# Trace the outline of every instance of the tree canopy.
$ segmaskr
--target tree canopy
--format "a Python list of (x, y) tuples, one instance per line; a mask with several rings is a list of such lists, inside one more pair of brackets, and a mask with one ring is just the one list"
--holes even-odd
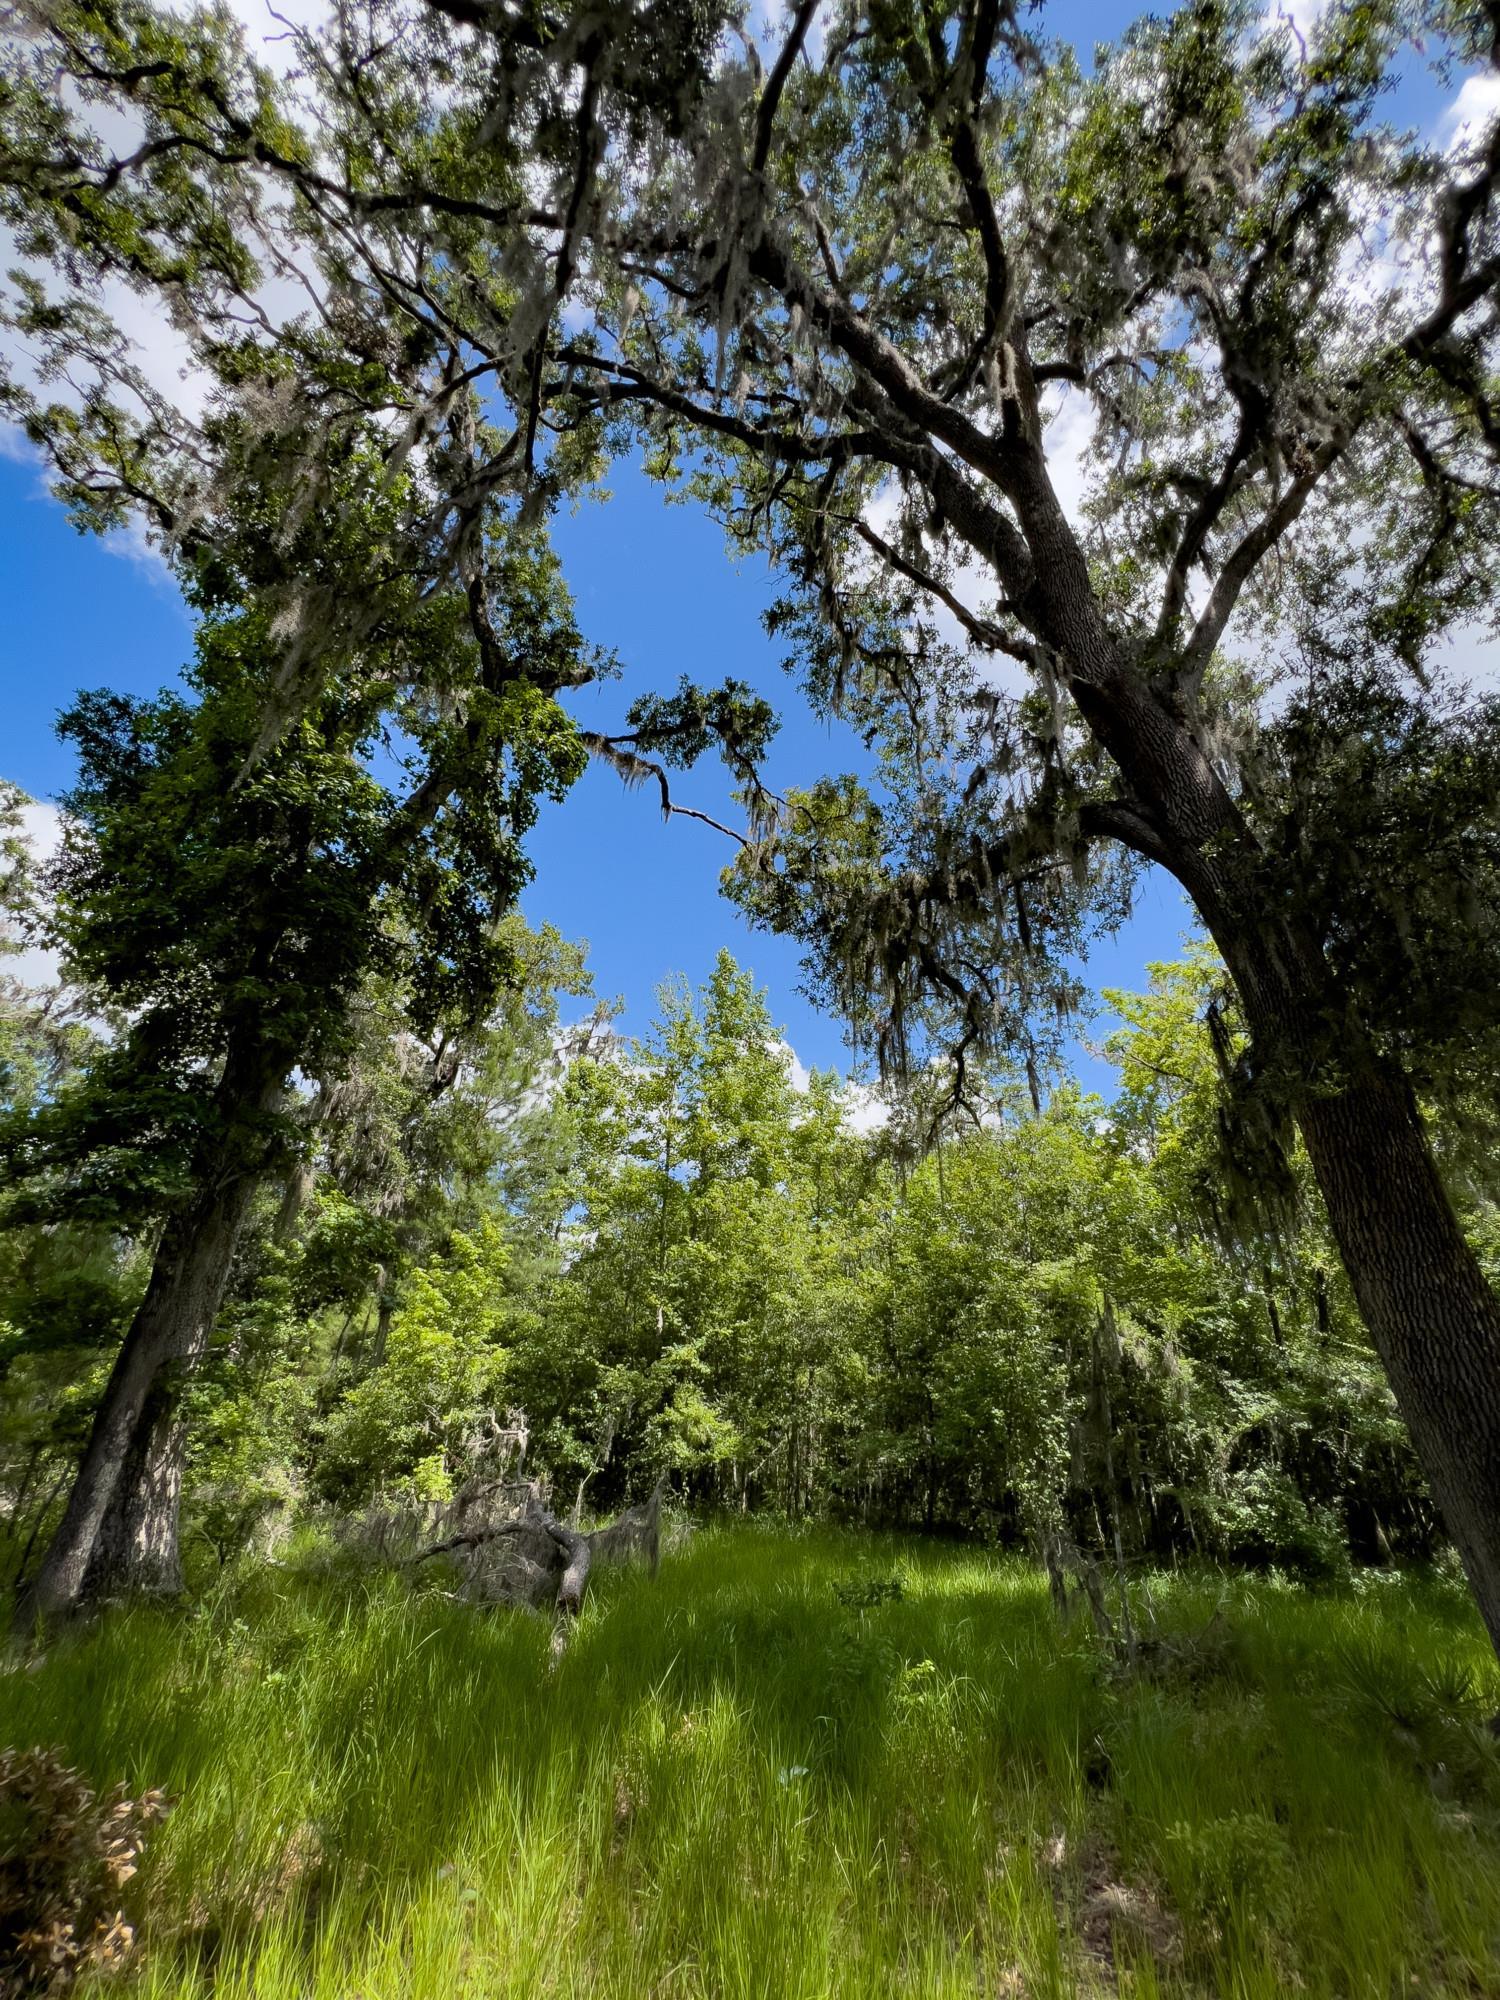
[[(624, 732), (587, 743), (674, 808), (669, 772), (716, 744), (742, 789), (748, 819), (729, 888), (755, 916), (804, 939), (813, 978), (898, 1072), (946, 1045), (954, 1111), (998, 1053), (1030, 1066), (1074, 998), (1071, 954), (1125, 909), (1142, 863), (1165, 867), (1191, 898), (1228, 971), (1238, 1025), (1213, 1012), (1229, 1149), (1256, 1185), (1293, 1183), (1295, 1126), (1364, 1318), (1493, 1631), (1500, 1640), (1500, 1313), (1436, 1162), (1419, 1096), (1481, 1114), (1494, 1044), (1495, 707), (1443, 682), (1441, 642), (1495, 618), (1500, 125), (1423, 138), (1387, 115), (1402, 69), (1424, 61), (1449, 87), (1500, 65), (1494, 4), (1330, 5), (1311, 25), (1212, 0), (1141, 21), (1090, 65), (1000, 0), (791, 8), (764, 56), (737, 11), (675, 0), (638, 8), (343, 5), (293, 39), (297, 63), (279, 80), (254, 62), (224, 16), (68, 0), (7, 58), (0, 188), (24, 258), (7, 314), (39, 359), (5, 392), (87, 522), (138, 507), (185, 576), (231, 564), (234, 597), (263, 633), (261, 717), (245, 765), (265, 764), (406, 599), (464, 617), (467, 669), (488, 698), (511, 686), (497, 522), (525, 535), (623, 450), (715, 511), (735, 547), (765, 549), (786, 586), (772, 619), (815, 706), (850, 721), (881, 760), (876, 788), (838, 773), (783, 799), (762, 774), (772, 711), (743, 684), (639, 693)], [(129, 284), (169, 303), (206, 401), (161, 396), (111, 322), (100, 284)], [(235, 556), (257, 491), (278, 510), (249, 567)], [(1084, 441), (1073, 495), (1065, 436)]]

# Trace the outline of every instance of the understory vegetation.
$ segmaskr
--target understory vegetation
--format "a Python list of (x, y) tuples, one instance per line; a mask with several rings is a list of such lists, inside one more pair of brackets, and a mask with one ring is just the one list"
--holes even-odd
[(639, 1569), (603, 1575), (560, 1662), (551, 1660), (546, 1621), (454, 1603), (438, 1573), (422, 1584), (303, 1544), (281, 1568), (249, 1565), (205, 1585), (189, 1612), (137, 1609), (63, 1638), (33, 1667), (12, 1663), (0, 1686), (10, 1731), (58, 1750), (98, 1788), (164, 1789), (171, 1803), (123, 1894), (139, 1940), (118, 1993), (423, 2000), (470, 1992), (491, 1995), (1018, 1995), (1469, 1996), (1492, 1991), (1500, 1924), (1500, 1759), (1481, 1718), (1498, 1700), (1486, 1639), (1458, 1580), (1373, 1573), (1359, 1591), (1155, 1571), (1132, 1586), (1142, 1651), (1134, 1672), (1115, 1666), (1084, 1623), (1057, 1624), (1042, 1577), (1026, 1561), (925, 1540), (745, 1524), (680, 1535), (655, 1580)]
[[(614, 1036), (603, 1013), (564, 1031), (556, 986), (582, 984), (580, 959), (558, 941), (514, 931), (534, 984), (465, 1046), (435, 1050), (373, 1009), (363, 1051), (336, 1089), (307, 1100), (301, 1161), (259, 1193), (202, 1366), (179, 1389), (190, 1417), (183, 1532), (219, 1564), (284, 1541), (300, 1521), (452, 1499), (504, 1423), (526, 1475), (550, 1487), (555, 1506), (608, 1510), (641, 1498), (659, 1481), (692, 1504), (974, 1532), (1007, 1546), (1074, 1545), (1109, 1565), (1193, 1555), (1321, 1577), (1442, 1547), (1441, 1529), (1295, 1155), (1276, 1201), (1233, 1201), (1217, 1113), (1225, 1000), (1211, 951), (1157, 969), (1150, 994), (1114, 996), (1123, 1022), (1108, 1044), (1122, 1081), (1109, 1103), (1062, 1084), (1044, 1105), (998, 1066), (985, 1121), (958, 1125), (914, 1090), (891, 1100), (820, 1075), (799, 1090), (761, 994), (726, 954), (701, 992), (667, 988), (659, 1026), (639, 1044)], [(138, 1296), (152, 1239), (41, 1218), (0, 1235), (0, 1454), (7, 1581), (20, 1587), (57, 1517), (120, 1330)], [(10, 1088), (44, 1092), (54, 1118), (88, 1097), (109, 1045), (55, 1025), (48, 999), (11, 994)], [(1474, 1240), (1489, 1254), (1494, 1209), (1475, 1194), (1467, 1207)]]

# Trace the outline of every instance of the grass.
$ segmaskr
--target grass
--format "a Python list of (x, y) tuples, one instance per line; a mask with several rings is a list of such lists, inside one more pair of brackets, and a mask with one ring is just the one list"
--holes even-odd
[(444, 2000), (472, 1996), (1057, 1996), (1500, 1995), (1500, 1784), (1482, 1705), (1500, 1706), (1481, 1629), (1452, 1587), (1391, 1577), (1360, 1595), (1313, 1595), (1274, 1581), (1155, 1578), (1150, 1592), (1165, 1646), (1134, 1676), (1113, 1673), (1083, 1632), (1060, 1630), (1033, 1569), (986, 1553), (836, 1533), (740, 1528), (702, 1531), (660, 1573), (605, 1576), (556, 1670), (542, 1620), (473, 1610), (391, 1575), (302, 1566), (241, 1571), (185, 1613), (123, 1612), (0, 1675), (0, 1741), (57, 1746), (98, 1785), (166, 1786), (177, 1800), (137, 1879), (144, 1948), (111, 1992), (262, 2000)]

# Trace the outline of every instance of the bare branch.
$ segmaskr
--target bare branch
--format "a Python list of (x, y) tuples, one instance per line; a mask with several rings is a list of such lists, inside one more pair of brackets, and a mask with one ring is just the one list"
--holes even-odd
[(1199, 682), (1244, 589), (1262, 559), (1299, 518), (1323, 476), (1347, 448), (1348, 436), (1342, 431), (1315, 453), (1301, 474), (1236, 545), (1222, 567), (1207, 605), (1197, 622), (1182, 655), (1176, 682), (1179, 691), (1189, 690)]
[(654, 780), (659, 790), (663, 821), (679, 816), (698, 821), (734, 840), (743, 848), (750, 844), (747, 837), (700, 810), (677, 805), (672, 799), (669, 780), (663, 765), (643, 756), (629, 747), (631, 738), (606, 736), (601, 733), (580, 731), (580, 739), (588, 750), (610, 764), (629, 788)]
[(768, 158), (776, 115), (784, 89), (817, 9), (818, 0), (800, 0), (785, 40), (768, 79), (757, 109), (755, 140), (751, 161), (751, 171), (756, 174), (763, 172)]
[(896, 548), (859, 517), (852, 524), (860, 538), (892, 568), (943, 604), (976, 642), (987, 651), (1003, 653), (1034, 669), (1038, 664), (1038, 652), (1036, 647), (1011, 635), (998, 625), (971, 612), (946, 585), (900, 553)]

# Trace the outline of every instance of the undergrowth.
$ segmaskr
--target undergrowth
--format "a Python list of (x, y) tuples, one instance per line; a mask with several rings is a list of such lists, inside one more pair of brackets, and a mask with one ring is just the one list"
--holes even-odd
[(1106, 1660), (1086, 1630), (1058, 1628), (1043, 1578), (1019, 1560), (845, 1534), (738, 1528), (703, 1532), (649, 1576), (604, 1576), (558, 1665), (543, 1620), (453, 1603), (440, 1586), (313, 1561), (232, 1574), (191, 1610), (118, 1613), (0, 1674), (0, 1741), (54, 1748), (100, 1793), (166, 1791), (173, 1809), (151, 1836), (134, 1889), (140, 1947), (110, 1992), (249, 2000), (450, 2000), (450, 1996), (1050, 1996), (1500, 1995), (1500, 1768), (1485, 1718), (1500, 1702), (1478, 1620), (1446, 1585), (1391, 1578), (1363, 1594), (1317, 1595), (1275, 1582), (1153, 1577), (1148, 1623), (1158, 1639), (1130, 1672)]

